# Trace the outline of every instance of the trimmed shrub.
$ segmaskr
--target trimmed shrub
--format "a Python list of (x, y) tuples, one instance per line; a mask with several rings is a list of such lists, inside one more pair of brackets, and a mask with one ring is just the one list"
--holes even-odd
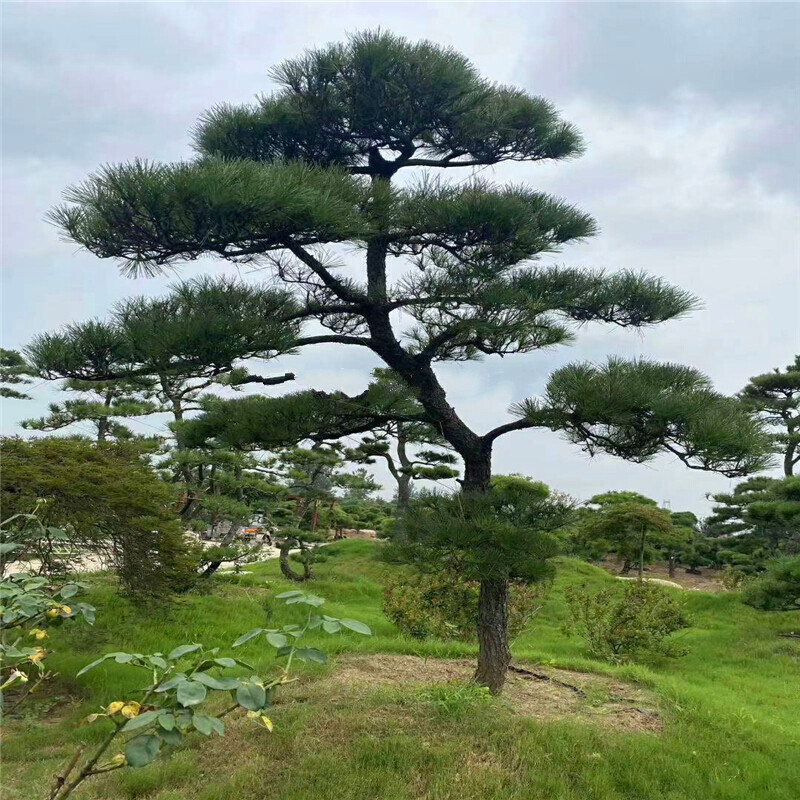
[(775, 611), (796, 610), (800, 609), (800, 556), (794, 556), (777, 559), (768, 563), (765, 573), (754, 579), (745, 585), (743, 591), (743, 599), (745, 603), (760, 610)]
[[(447, 640), (475, 641), (479, 591), (479, 582), (464, 579), (452, 570), (434, 574), (399, 575), (389, 578), (384, 587), (383, 610), (403, 634), (418, 638), (434, 637)], [(512, 637), (518, 635), (541, 608), (550, 586), (549, 581), (529, 585), (513, 581), (509, 595), (509, 632)]]
[(566, 634), (576, 633), (587, 640), (590, 651), (596, 656), (614, 662), (621, 662), (656, 654), (679, 656), (687, 652), (667, 638), (690, 625), (682, 604), (669, 590), (643, 581), (630, 581), (621, 586), (602, 590), (593, 594), (584, 587), (567, 587), (565, 594), (571, 618), (565, 627)]

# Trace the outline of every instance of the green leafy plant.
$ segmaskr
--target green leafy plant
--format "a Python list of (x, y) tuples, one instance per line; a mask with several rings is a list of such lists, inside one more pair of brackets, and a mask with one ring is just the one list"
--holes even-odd
[[(323, 598), (295, 590), (278, 595), (287, 605), (304, 604), (310, 607), (305, 625), (286, 625), (279, 629), (255, 629), (239, 637), (231, 646), (236, 648), (263, 634), (269, 644), (276, 648), (277, 657), (286, 659), (277, 675), (266, 679), (256, 675), (248, 663), (238, 658), (219, 656), (219, 648), (207, 649), (199, 643), (180, 645), (167, 654), (160, 653), (146, 654), (120, 652), (108, 653), (82, 668), (77, 677), (109, 661), (143, 669), (151, 675), (150, 683), (140, 690), (141, 699), (117, 700), (87, 718), (88, 723), (109, 722), (113, 726), (86, 760), (82, 760), (85, 747), (80, 747), (65, 769), (57, 778), (47, 800), (65, 800), (88, 778), (127, 767), (143, 767), (182, 743), (185, 736), (195, 732), (208, 737), (225, 734), (224, 717), (240, 708), (271, 732), (274, 726), (267, 713), (273, 691), (281, 685), (291, 682), (290, 671), (293, 661), (325, 663), (326, 655), (316, 648), (301, 646), (300, 641), (307, 631), (320, 628), (331, 635), (347, 629), (370, 636), (370, 628), (357, 620), (334, 618), (313, 613), (326, 602)], [(229, 693), (232, 703), (217, 713), (210, 710), (213, 693)], [(111, 745), (124, 740), (124, 751), (102, 761)], [(238, 667), (248, 670), (251, 675), (233, 677), (224, 672)]]
[(688, 627), (690, 623), (680, 601), (663, 588), (642, 581), (626, 582), (622, 587), (605, 589), (593, 594), (584, 587), (569, 586), (564, 590), (571, 617), (564, 628), (567, 634), (577, 633), (585, 638), (593, 655), (614, 662), (622, 662), (658, 653), (671, 656), (684, 655), (687, 651), (667, 639), (673, 634)]
[[(464, 579), (460, 573), (452, 570), (446, 570), (440, 573), (390, 576), (384, 585), (383, 611), (402, 633), (420, 639), (431, 637), (447, 640), (475, 641), (477, 637), (476, 626), (479, 598), (479, 582)], [(510, 638), (518, 635), (540, 609), (551, 585), (549, 580), (533, 584), (512, 582), (509, 588), (508, 624)]]
[(336, 634), (346, 629), (364, 635), (371, 635), (371, 629), (364, 623), (354, 619), (344, 618), (342, 619), (316, 613), (314, 609), (321, 607), (325, 602), (324, 598), (303, 591), (295, 590), (276, 595), (276, 599), (283, 599), (287, 605), (303, 604), (309, 607), (304, 625), (288, 624), (280, 628), (255, 628), (237, 639), (232, 646), (238, 647), (255, 638), (263, 635), (269, 643), (276, 648), (277, 658), (286, 658), (283, 674), (287, 676), (293, 660), (320, 663), (326, 663), (326, 656), (324, 652), (312, 647), (300, 646), (300, 640), (308, 631), (320, 629), (329, 634)]
[[(19, 573), (0, 580), (0, 716), (17, 708), (45, 681), (55, 676), (44, 663), (51, 651), (40, 643), (48, 639), (47, 629), (62, 626), (65, 621), (81, 617), (90, 624), (94, 624), (95, 612), (94, 606), (72, 600), (85, 585), (77, 583), (70, 583), (57, 587), (50, 586), (46, 578)], [(22, 690), (9, 707), (5, 708), (4, 692), (13, 687)]]
[(800, 556), (775, 559), (768, 563), (765, 572), (745, 585), (743, 592), (744, 602), (760, 610), (783, 611), (800, 609)]
[(736, 591), (740, 589), (748, 576), (746, 571), (739, 567), (729, 566), (723, 572), (721, 580), (724, 588), (728, 591)]

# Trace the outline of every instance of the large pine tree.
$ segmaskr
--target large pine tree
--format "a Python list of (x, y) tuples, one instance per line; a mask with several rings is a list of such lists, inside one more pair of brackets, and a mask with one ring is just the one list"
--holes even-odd
[[(518, 403), (510, 421), (486, 432), (471, 429), (451, 403), (435, 369), (438, 363), (531, 352), (569, 342), (590, 321), (638, 329), (686, 315), (697, 304), (689, 294), (643, 273), (601, 271), (540, 265), (536, 258), (596, 233), (593, 218), (563, 201), (523, 185), (498, 186), (472, 177), (453, 182), (441, 177), (507, 161), (534, 162), (572, 158), (583, 152), (581, 136), (545, 99), (485, 80), (461, 54), (430, 42), (413, 43), (384, 32), (360, 34), (279, 65), (271, 72), (278, 89), (247, 106), (216, 105), (201, 118), (194, 132), (197, 159), (175, 164), (131, 163), (103, 168), (67, 193), (67, 203), (52, 215), (69, 237), (100, 257), (117, 259), (129, 273), (153, 273), (169, 265), (210, 255), (229, 261), (256, 262), (294, 290), (296, 304), (286, 316), (317, 322), (318, 329), (298, 338), (297, 346), (330, 343), (369, 349), (415, 389), (425, 417), (464, 460), (464, 492), (489, 491), (493, 442), (511, 431), (537, 427), (560, 431), (590, 452), (603, 451), (637, 462), (668, 451), (691, 467), (738, 475), (763, 465), (761, 429), (734, 401), (716, 394), (705, 376), (686, 366), (614, 359), (603, 365), (577, 363), (554, 372), (543, 396)], [(477, 680), (499, 692), (510, 658), (507, 631), (507, 578), (493, 569), (481, 582)]]

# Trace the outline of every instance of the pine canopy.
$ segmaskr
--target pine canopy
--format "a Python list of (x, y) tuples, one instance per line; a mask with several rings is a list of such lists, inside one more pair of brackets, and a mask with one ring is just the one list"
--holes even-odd
[[(665, 450), (700, 468), (737, 475), (763, 465), (764, 433), (738, 404), (715, 393), (702, 375), (673, 365), (612, 361), (607, 366), (574, 365), (554, 374), (544, 397), (519, 404), (516, 420), (480, 435), (468, 427), (449, 403), (433, 364), (532, 351), (570, 342), (582, 326), (592, 321), (637, 329), (684, 316), (698, 305), (690, 294), (646, 274), (541, 265), (539, 257), (597, 233), (593, 218), (562, 200), (523, 186), (497, 186), (476, 177), (449, 183), (450, 170), (513, 161), (534, 162), (570, 158), (583, 152), (582, 138), (548, 101), (515, 88), (490, 83), (460, 54), (431, 42), (415, 43), (381, 31), (363, 33), (279, 65), (272, 72), (277, 91), (245, 106), (217, 105), (203, 115), (193, 132), (197, 158), (177, 164), (134, 163), (106, 167), (66, 193), (66, 203), (51, 215), (67, 236), (102, 258), (115, 258), (126, 271), (147, 273), (207, 255), (268, 266), (293, 294), (284, 307), (283, 320), (314, 323), (317, 330), (300, 332), (293, 344), (339, 343), (369, 348), (416, 390), (425, 416), (466, 461), (465, 481), (488, 485), (487, 461), (495, 438), (512, 430), (537, 426), (554, 428), (591, 451), (600, 450), (641, 461)], [(237, 413), (246, 414), (250, 431), (267, 404), (238, 402)], [(231, 422), (216, 414), (224, 428)], [(403, 169), (403, 181), (391, 181)]]

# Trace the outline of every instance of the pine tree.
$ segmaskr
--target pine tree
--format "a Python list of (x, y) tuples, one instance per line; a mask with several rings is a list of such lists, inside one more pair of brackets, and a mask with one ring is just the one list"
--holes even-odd
[(31, 384), (31, 376), (35, 375), (34, 369), (25, 359), (22, 354), (15, 350), (0, 348), (0, 397), (12, 399), (31, 399), (29, 395), (12, 388), (6, 384), (14, 385)]
[[(385, 32), (368, 32), (280, 64), (271, 74), (279, 89), (248, 106), (215, 105), (194, 129), (198, 159), (169, 165), (141, 161), (105, 167), (66, 194), (66, 203), (51, 215), (67, 236), (100, 257), (118, 259), (127, 272), (151, 274), (176, 263), (208, 256), (271, 267), (274, 276), (294, 291), (297, 308), (288, 318), (315, 322), (324, 329), (298, 336), (296, 346), (332, 343), (369, 349), (416, 391), (424, 417), (464, 460), (463, 492), (469, 494), (489, 492), (494, 441), (513, 431), (537, 427), (559, 431), (591, 453), (604, 451), (638, 463), (668, 452), (693, 468), (738, 475), (763, 465), (761, 428), (733, 400), (716, 394), (707, 378), (689, 366), (611, 359), (604, 365), (577, 363), (554, 372), (542, 397), (517, 403), (510, 421), (484, 433), (472, 429), (451, 405), (435, 365), (531, 352), (569, 342), (590, 321), (638, 330), (686, 315), (697, 306), (693, 297), (660, 279), (633, 272), (610, 273), (539, 264), (536, 258), (596, 233), (595, 220), (565, 202), (522, 185), (496, 186), (475, 176), (454, 183), (435, 176), (512, 161), (537, 162), (578, 157), (584, 148), (579, 133), (544, 99), (484, 80), (461, 54), (431, 42), (414, 43)], [(481, 578), (477, 681), (500, 692), (510, 658), (507, 630), (508, 577), (492, 569)], [(253, 403), (235, 407), (250, 419), (240, 429), (255, 430)], [(400, 263), (414, 267), (396, 278)]]
[(731, 493), (722, 493), (711, 496), (716, 504), (712, 509), (712, 514), (706, 519), (704, 528), (707, 535), (717, 538), (724, 549), (750, 556), (759, 561), (783, 553), (800, 550), (800, 476), (788, 476), (781, 480), (758, 475), (737, 485)]
[(159, 412), (159, 406), (152, 401), (154, 384), (152, 380), (140, 377), (98, 382), (93, 382), (69, 378), (62, 383), (61, 390), (78, 396), (73, 399), (69, 398), (60, 403), (50, 403), (48, 416), (21, 421), (22, 428), (29, 430), (53, 431), (88, 423), (92, 426), (93, 436), (98, 442), (113, 440), (130, 440), (137, 438), (129, 426), (119, 421), (123, 419), (133, 419)]
[(795, 467), (800, 461), (800, 355), (796, 355), (793, 364), (788, 365), (783, 372), (779, 368), (772, 372), (753, 377), (740, 393), (740, 397), (759, 412), (760, 416), (772, 427), (783, 429), (774, 435), (776, 448), (783, 458), (783, 469), (786, 476), (793, 476)]

